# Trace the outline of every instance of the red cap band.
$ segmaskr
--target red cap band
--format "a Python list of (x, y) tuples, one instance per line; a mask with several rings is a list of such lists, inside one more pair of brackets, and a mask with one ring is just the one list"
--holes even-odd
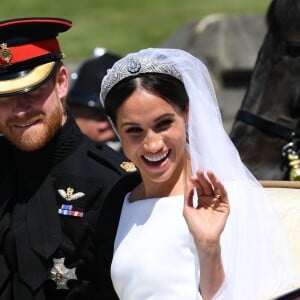
[[(6, 44), (0, 44), (1, 47), (0, 52), (0, 65), (14, 64), (20, 62), (28, 60), (53, 52), (61, 52), (60, 49), (59, 44), (56, 38), (52, 38), (52, 39), (35, 42), (31, 42), (30, 44), (26, 44), (15, 46), (7, 47)], [(6, 55), (3, 53), (6, 52)]]

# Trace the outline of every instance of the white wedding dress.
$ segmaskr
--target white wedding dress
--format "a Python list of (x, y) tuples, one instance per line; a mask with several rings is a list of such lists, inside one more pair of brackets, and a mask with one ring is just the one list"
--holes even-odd
[(193, 238), (189, 231), (183, 216), (183, 196), (177, 196), (154, 199), (149, 199), (137, 201), (130, 203), (127, 196), (124, 202), (115, 243), (115, 248), (111, 271), (114, 287), (120, 299), (133, 300), (147, 300), (145, 299), (165, 300), (188, 299), (192, 300), (201, 299), (198, 289), (199, 283), (198, 259)]

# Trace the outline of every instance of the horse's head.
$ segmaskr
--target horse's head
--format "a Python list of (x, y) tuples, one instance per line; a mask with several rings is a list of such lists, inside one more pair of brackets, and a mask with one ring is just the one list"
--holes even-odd
[(300, 136), (300, 21), (300, 0), (274, 0), (271, 4), (267, 14), (268, 30), (258, 56), (248, 89), (231, 131), (230, 136), (240, 152), (242, 159), (252, 172), (260, 179), (288, 179), (288, 165), (287, 156), (282, 156), (282, 151), (284, 146)]

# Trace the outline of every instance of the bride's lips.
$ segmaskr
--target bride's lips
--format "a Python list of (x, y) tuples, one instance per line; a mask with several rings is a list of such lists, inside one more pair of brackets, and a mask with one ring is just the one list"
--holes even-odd
[(143, 160), (149, 164), (159, 164), (166, 160), (170, 153), (170, 150), (168, 150), (168, 151), (162, 154), (158, 155), (149, 156), (145, 155), (142, 156)]

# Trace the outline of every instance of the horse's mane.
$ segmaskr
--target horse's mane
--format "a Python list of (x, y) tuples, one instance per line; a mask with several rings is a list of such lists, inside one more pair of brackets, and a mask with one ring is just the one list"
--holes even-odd
[(268, 9), (266, 16), (267, 25), (271, 31), (293, 31), (300, 30), (300, 22), (299, 18), (300, 12), (300, 0), (273, 0)]

